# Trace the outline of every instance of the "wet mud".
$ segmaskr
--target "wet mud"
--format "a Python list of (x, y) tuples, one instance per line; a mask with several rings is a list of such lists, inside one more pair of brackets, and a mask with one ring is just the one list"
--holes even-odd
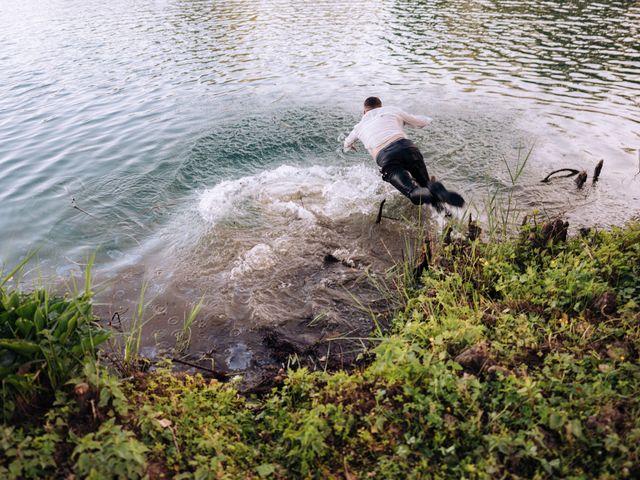
[[(256, 391), (269, 386), (278, 376), (278, 371), (293, 362), (315, 369), (344, 368), (353, 364), (369, 343), (367, 339), (375, 325), (373, 319), (374, 313), (382, 319), (392, 311), (391, 268), (415, 247), (411, 239), (417, 237), (416, 215), (428, 215), (427, 206), (421, 213), (399, 198), (385, 204), (385, 213), (398, 220), (385, 219), (376, 224), (378, 205), (374, 203), (369, 213), (354, 213), (342, 218), (334, 219), (316, 212), (313, 222), (301, 222), (298, 217), (280, 223), (260, 222), (255, 225), (221, 224), (202, 235), (195, 244), (179, 258), (163, 258), (162, 251), (149, 253), (135, 265), (130, 265), (110, 274), (112, 278), (99, 296), (97, 313), (104, 319), (114, 318), (113, 326), (127, 331), (136, 308), (141, 285), (148, 281), (141, 354), (154, 360), (167, 357), (177, 359), (176, 366), (198, 370), (205, 375), (231, 376), (242, 372), (245, 390)], [(201, 300), (202, 307), (190, 329), (189, 347), (184, 351), (176, 351), (176, 342), (189, 311)]]

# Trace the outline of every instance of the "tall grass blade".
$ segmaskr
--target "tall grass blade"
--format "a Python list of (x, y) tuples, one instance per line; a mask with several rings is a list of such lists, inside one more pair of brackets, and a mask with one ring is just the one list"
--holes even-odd
[(21, 271), (26, 264), (37, 254), (37, 250), (28, 255), (15, 267), (0, 281), (0, 287), (2, 287), (12, 278), (20, 271)]

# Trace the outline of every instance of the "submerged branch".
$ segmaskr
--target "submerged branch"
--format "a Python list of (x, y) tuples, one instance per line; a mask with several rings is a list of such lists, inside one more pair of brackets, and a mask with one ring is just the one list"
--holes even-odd
[(541, 183), (548, 183), (551, 179), (550, 177), (555, 174), (562, 172), (571, 172), (567, 174), (559, 177), (560, 178), (565, 178), (573, 176), (579, 174), (579, 170), (567, 168), (563, 168), (550, 172), (545, 178), (541, 180)]

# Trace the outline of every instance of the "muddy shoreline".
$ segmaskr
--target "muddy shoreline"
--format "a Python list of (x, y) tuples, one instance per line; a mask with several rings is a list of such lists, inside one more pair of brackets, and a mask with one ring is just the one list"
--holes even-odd
[[(414, 254), (419, 231), (417, 215), (424, 215), (400, 202), (385, 205), (385, 218), (377, 223), (378, 205), (368, 214), (355, 213), (340, 219), (318, 217), (312, 228), (302, 229), (296, 247), (281, 251), (262, 268), (255, 268), (241, 275), (220, 273), (234, 261), (226, 259), (205, 275), (194, 275), (188, 261), (173, 266), (169, 282), (166, 273), (153, 262), (120, 271), (117, 282), (109, 283), (98, 296), (96, 314), (121, 337), (128, 333), (132, 312), (136, 311), (140, 287), (146, 279), (151, 296), (145, 299), (145, 324), (142, 332), (140, 354), (153, 362), (166, 358), (171, 358), (177, 371), (199, 372), (205, 376), (223, 379), (242, 374), (241, 391), (257, 391), (270, 388), (280, 371), (294, 364), (316, 370), (344, 369), (357, 364), (370, 342), (368, 338), (374, 328), (384, 328), (394, 313), (394, 268), (406, 258)], [(188, 349), (178, 352), (175, 347), (185, 318), (199, 298), (204, 303), (192, 326)], [(204, 245), (195, 246), (193, 255), (199, 255), (208, 245), (227, 240), (214, 233)], [(424, 219), (422, 228), (433, 227), (433, 219)], [(156, 277), (148, 278), (148, 271), (154, 272)], [(117, 354), (115, 347), (110, 354)]]

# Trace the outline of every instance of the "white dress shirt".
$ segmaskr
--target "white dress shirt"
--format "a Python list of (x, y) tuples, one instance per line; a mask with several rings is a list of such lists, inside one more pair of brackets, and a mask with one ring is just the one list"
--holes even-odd
[(375, 160), (379, 151), (386, 146), (396, 140), (407, 137), (403, 129), (405, 124), (418, 128), (423, 128), (429, 124), (433, 119), (425, 116), (416, 116), (408, 114), (399, 108), (392, 106), (375, 108), (364, 114), (361, 120), (353, 129), (344, 142), (343, 148), (345, 152), (350, 149), (355, 141), (359, 139)]

